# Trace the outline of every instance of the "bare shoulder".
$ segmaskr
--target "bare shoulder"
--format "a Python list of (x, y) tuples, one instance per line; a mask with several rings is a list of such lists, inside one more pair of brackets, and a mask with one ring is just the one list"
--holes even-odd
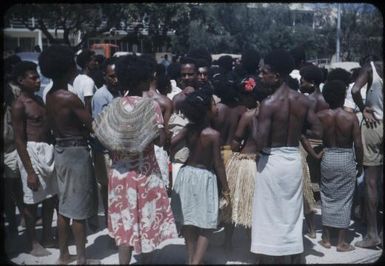
[(173, 97), (172, 101), (175, 102), (182, 100), (184, 97), (185, 96), (183, 92), (181, 92), (177, 94)]
[(203, 129), (202, 131), (202, 133), (204, 136), (211, 137), (209, 138), (213, 140), (218, 139), (219, 141), (220, 136), (220, 132), (210, 127)]
[(23, 109), (25, 106), (24, 100), (25, 102), (25, 100), (23, 96), (21, 94), (15, 101), (12, 106), (13, 111), (14, 110), (18, 110), (18, 111)]
[(351, 112), (349, 112), (345, 110), (342, 109), (341, 111), (345, 119), (353, 122), (356, 121), (358, 121), (358, 119), (355, 113)]
[(81, 103), (81, 101), (77, 95), (67, 90), (59, 90), (54, 92), (50, 95), (47, 95), (47, 102), (49, 101), (51, 97), (54, 97), (55, 99), (55, 104), (57, 100), (59, 100), (63, 103), (64, 102), (69, 103), (73, 103), (71, 104), (77, 103), (75, 104)]
[(172, 100), (171, 100), (166, 96), (159, 94), (158, 96), (162, 103), (164, 103), (166, 105), (172, 106), (173, 102)]

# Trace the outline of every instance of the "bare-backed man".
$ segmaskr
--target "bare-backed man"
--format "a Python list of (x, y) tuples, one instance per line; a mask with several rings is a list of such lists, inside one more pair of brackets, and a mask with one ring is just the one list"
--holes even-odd
[[(288, 52), (281, 50), (276, 50), (267, 55), (261, 68), (260, 75), (263, 84), (272, 88), (273, 94), (261, 102), (256, 130), (254, 134), (257, 144), (257, 152), (261, 152), (257, 164), (257, 170), (253, 204), (252, 235), (251, 252), (258, 254), (258, 262), (265, 257), (259, 255), (267, 255), (277, 263), (299, 262), (304, 249), (302, 236), (303, 214), (302, 171), (299, 143), (302, 132), (314, 137), (320, 137), (322, 129), (320, 123), (311, 107), (310, 101), (303, 95), (289, 88), (286, 82), (289, 74), (294, 66), (293, 60)], [(309, 125), (309, 129), (306, 129), (305, 124)]]
[(70, 220), (72, 219), (72, 230), (75, 238), (78, 264), (86, 264), (85, 246), (86, 240), (86, 228), (85, 223), (86, 219), (97, 214), (97, 187), (95, 177), (93, 176), (92, 165), (89, 149), (87, 143), (87, 138), (92, 129), (91, 123), (92, 119), (89, 111), (85, 109), (84, 105), (78, 97), (67, 89), (67, 84), (73, 79), (76, 68), (73, 51), (69, 47), (54, 45), (44, 50), (39, 58), (39, 63), (42, 73), (53, 80), (53, 87), (48, 93), (46, 99), (50, 125), (53, 131), (56, 140), (55, 147), (55, 166), (59, 191), (58, 195), (59, 199), (58, 227), (59, 231), (59, 242), (60, 254), (58, 264), (66, 264), (75, 258), (69, 254), (68, 247), (68, 241)]
[(324, 129), (323, 139), (325, 148), (321, 164), (321, 180), (320, 184), (322, 213), (322, 222), (323, 228), (322, 239), (319, 243), (326, 248), (330, 248), (330, 227), (337, 228), (338, 232), (337, 252), (353, 251), (355, 248), (346, 242), (346, 232), (350, 224), (351, 210), (356, 178), (356, 168), (358, 168), (358, 176), (362, 173), (362, 162), (363, 154), (361, 136), (358, 119), (355, 114), (344, 110), (343, 106), (346, 94), (346, 86), (342, 81), (336, 80), (326, 82), (322, 92), (330, 108), (317, 113), (318, 118), (319, 118)]
[[(308, 139), (302, 135), (301, 142), (303, 149), (301, 148), (303, 158), (304, 180), (304, 206), (305, 220), (307, 227), (307, 236), (314, 239), (316, 238), (315, 225), (315, 208), (316, 202), (314, 198), (313, 190), (311, 184), (312, 182), (319, 183), (320, 177), (320, 159), (317, 153), (323, 149), (322, 140), (318, 139)], [(329, 106), (326, 102), (320, 90), (319, 86), (324, 79), (324, 75), (321, 69), (314, 65), (310, 64), (302, 67), (299, 72), (300, 74), (300, 89), (301, 93), (305, 94), (311, 102), (313, 109), (315, 113), (329, 108)]]

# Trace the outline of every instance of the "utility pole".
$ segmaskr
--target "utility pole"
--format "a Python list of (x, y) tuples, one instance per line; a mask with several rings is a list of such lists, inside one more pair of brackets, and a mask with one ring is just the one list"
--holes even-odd
[(337, 20), (337, 34), (336, 39), (337, 37), (336, 44), (336, 62), (340, 62), (340, 42), (341, 20), (341, 5), (342, 4), (338, 3)]

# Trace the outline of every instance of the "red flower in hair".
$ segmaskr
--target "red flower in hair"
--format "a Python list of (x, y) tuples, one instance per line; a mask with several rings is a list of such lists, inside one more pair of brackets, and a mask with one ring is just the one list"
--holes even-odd
[(250, 92), (253, 90), (256, 85), (256, 83), (254, 79), (252, 78), (248, 78), (248, 79), (244, 81), (244, 87), (245, 91)]

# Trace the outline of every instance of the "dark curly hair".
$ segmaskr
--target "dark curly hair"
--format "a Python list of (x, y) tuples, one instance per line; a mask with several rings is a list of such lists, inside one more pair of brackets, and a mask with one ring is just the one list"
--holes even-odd
[(245, 71), (249, 74), (253, 74), (257, 73), (259, 65), (260, 57), (259, 53), (255, 50), (253, 49), (249, 49), (242, 53), (241, 59), (241, 63)]
[(210, 53), (207, 48), (203, 47), (199, 47), (193, 49), (188, 52), (187, 56), (192, 58), (197, 59), (197, 61), (198, 67), (202, 66), (206, 66), (210, 67), (212, 63), (212, 58)]
[(351, 81), (351, 73), (344, 69), (340, 68), (335, 68), (328, 73), (327, 81), (338, 80), (342, 81), (348, 87)]
[(16, 78), (20, 77), (25, 77), (27, 71), (37, 71), (37, 64), (34, 63), (29, 61), (21, 61), (14, 66), (13, 72), (13, 76)]
[(231, 70), (230, 72), (226, 74), (222, 73), (218, 73), (213, 76), (211, 80), (212, 85), (214, 89), (214, 94), (221, 98), (221, 102), (227, 105), (232, 104), (238, 103), (240, 99), (240, 93), (239, 84), (237, 79), (235, 75)]
[(53, 80), (61, 78), (65, 75), (70, 69), (75, 67), (74, 52), (70, 47), (61, 45), (53, 45), (43, 50), (39, 57), (39, 64), (41, 72), (44, 76), (53, 79)]
[(346, 87), (343, 81), (339, 80), (332, 80), (326, 82), (323, 88), (322, 93), (325, 100), (329, 105), (331, 109), (336, 109), (334, 108), (342, 107), (344, 103), (346, 95)]
[(317, 87), (321, 84), (324, 79), (322, 70), (316, 66), (314, 65), (309, 65), (302, 67), (300, 70), (300, 74), (305, 80), (309, 82), (313, 82)]
[(264, 64), (266, 64), (270, 66), (272, 70), (273, 71), (281, 75), (282, 76), (287, 76), (294, 68), (294, 60), (290, 53), (284, 50), (278, 49), (270, 52), (264, 59)]
[(186, 98), (183, 102), (181, 106), (181, 112), (189, 119), (190, 123), (197, 124), (201, 124), (207, 116), (207, 112), (210, 110), (212, 102), (212, 94), (209, 90), (205, 89), (201, 89), (188, 94)]
[(96, 52), (88, 49), (85, 50), (83, 50), (76, 58), (76, 62), (82, 69), (86, 67), (87, 63), (88, 63), (92, 60), (91, 59), (93, 55), (94, 57), (95, 53)]
[(116, 63), (116, 67), (115, 71), (118, 79), (119, 84), (124, 88), (130, 89), (137, 88), (140, 83), (146, 81), (154, 79), (155, 68), (156, 66), (155, 62), (145, 57), (133, 55), (126, 55), (119, 58)]

